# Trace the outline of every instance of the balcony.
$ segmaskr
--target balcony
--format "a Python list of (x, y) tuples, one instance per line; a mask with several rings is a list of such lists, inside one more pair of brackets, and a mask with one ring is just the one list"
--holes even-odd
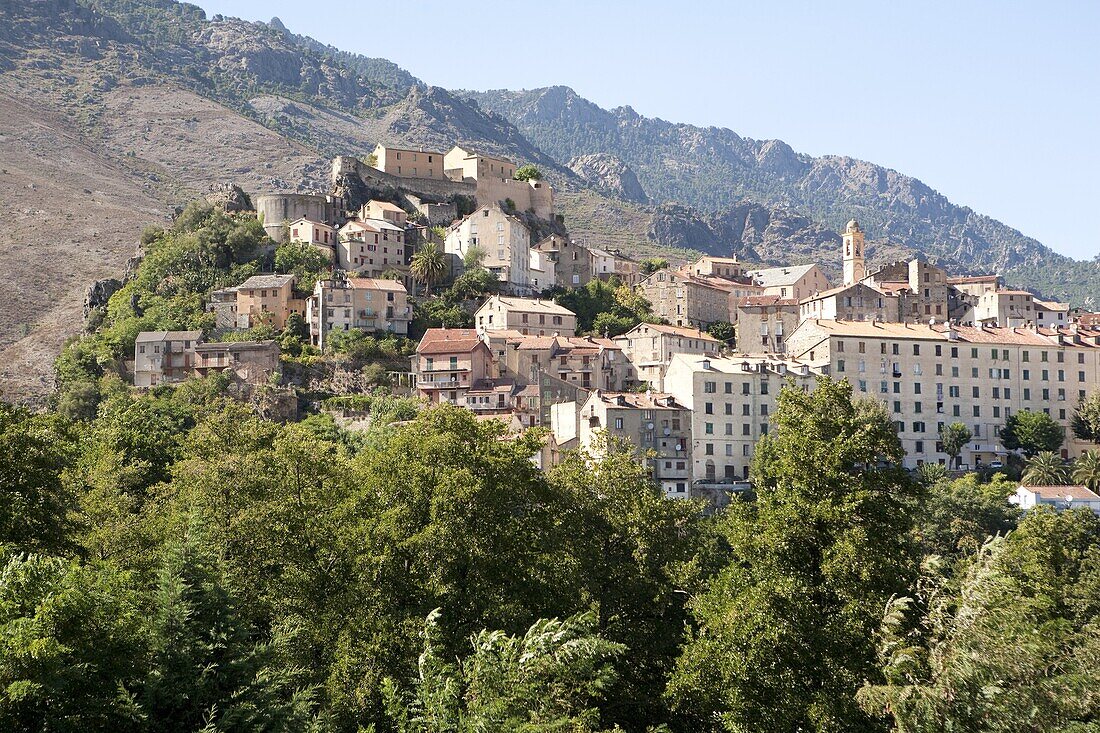
[(417, 386), (423, 390), (431, 390), (436, 389), (440, 390), (451, 389), (456, 389), (465, 385), (457, 379), (455, 380), (445, 380), (441, 381), (423, 380), (418, 381)]
[(446, 372), (467, 372), (471, 371), (471, 366), (468, 364), (460, 364), (458, 365), (435, 365), (426, 367), (419, 369), (420, 373), (426, 374)]

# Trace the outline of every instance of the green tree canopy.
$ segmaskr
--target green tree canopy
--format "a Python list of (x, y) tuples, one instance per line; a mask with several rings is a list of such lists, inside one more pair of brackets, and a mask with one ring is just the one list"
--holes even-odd
[(514, 174), (514, 179), (520, 181), (541, 180), (542, 175), (538, 168), (531, 164), (527, 164), (517, 169)]
[(733, 560), (712, 582), (709, 590), (691, 602), (699, 628), (692, 634), (668, 691), (679, 710), (696, 717), (698, 729), (720, 728), (730, 731), (873, 731), (879, 726), (855, 704), (854, 694), (864, 681), (876, 675), (873, 636), (886, 601), (905, 591), (916, 574), (916, 559), (909, 532), (922, 490), (900, 467), (904, 453), (885, 409), (876, 403), (853, 402), (850, 384), (821, 378), (812, 393), (785, 387), (779, 397), (773, 432), (758, 444), (751, 472), (758, 498), (755, 507), (735, 505), (724, 525)]
[(1075, 409), (1072, 419), (1071, 426), (1076, 437), (1082, 440), (1100, 444), (1100, 390), (1094, 390), (1081, 400)]
[(735, 327), (730, 323), (726, 321), (717, 321), (709, 325), (706, 331), (713, 337), (727, 344), (732, 342), (736, 335)]
[(1065, 440), (1065, 430), (1047, 414), (1039, 411), (1022, 410), (1009, 416), (1000, 432), (1002, 443), (1008, 450), (1021, 450), (1027, 457), (1042, 452), (1052, 452), (1060, 450)]
[(972, 438), (972, 433), (963, 423), (955, 422), (943, 426), (940, 431), (940, 440), (943, 450), (949, 457), (951, 466), (957, 465), (958, 458), (962, 451)]
[(1048, 486), (1065, 485), (1069, 478), (1069, 471), (1060, 455), (1050, 451), (1045, 451), (1032, 456), (1027, 462), (1021, 479), (1023, 483), (1035, 486)]

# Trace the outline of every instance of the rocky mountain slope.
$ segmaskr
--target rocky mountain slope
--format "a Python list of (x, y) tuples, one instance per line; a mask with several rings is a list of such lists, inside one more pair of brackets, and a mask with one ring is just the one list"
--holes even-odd
[(465, 94), (515, 123), (535, 144), (562, 163), (583, 155), (602, 154), (615, 156), (632, 169), (653, 201), (679, 201), (720, 216), (724, 210), (742, 205), (741, 200), (796, 209), (837, 230), (850, 217), (858, 217), (873, 239), (930, 256), (955, 270), (976, 272), (1003, 271), (1017, 284), (1037, 287), (1048, 295), (1080, 298), (1097, 291), (1100, 271), (1095, 263), (1074, 262), (1002, 223), (955, 204), (919, 180), (868, 162), (840, 156), (814, 157), (798, 153), (781, 140), (749, 140), (726, 128), (703, 128), (643, 117), (627, 106), (606, 111), (575, 93), (571, 88), (560, 86), (526, 91), (498, 90)]

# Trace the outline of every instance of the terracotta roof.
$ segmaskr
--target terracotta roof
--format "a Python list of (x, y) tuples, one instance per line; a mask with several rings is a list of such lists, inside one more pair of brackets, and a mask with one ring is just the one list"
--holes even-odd
[[(948, 327), (944, 324), (935, 325), (866, 321), (841, 321), (822, 319), (808, 319), (798, 327), (815, 327), (835, 335), (907, 339), (918, 339), (948, 341)], [(1023, 328), (952, 326), (960, 342), (1053, 346), (1052, 340), (1035, 330)]]
[(891, 294), (899, 291), (911, 289), (908, 282), (877, 282), (874, 287), (888, 294)]
[(983, 294), (983, 297), (1006, 295), (1020, 295), (1034, 297), (1034, 294), (1028, 291), (1020, 290), (998, 290), (994, 291), (990, 291)]
[(520, 350), (540, 350), (551, 349), (556, 346), (556, 338), (552, 336), (527, 336), (519, 341), (517, 348)]
[(1056, 311), (1069, 311), (1069, 304), (1052, 301), (1044, 301), (1037, 299), (1034, 300), (1035, 305), (1039, 306), (1047, 310)]
[(1100, 501), (1100, 497), (1095, 493), (1083, 485), (1062, 486), (1037, 486), (1021, 485), (1019, 489), (1030, 491), (1043, 498), (1048, 499), (1063, 499), (1068, 496), (1076, 500)]
[(510, 309), (519, 312), (550, 314), (575, 317), (575, 313), (551, 300), (541, 299), (531, 299), (506, 296), (494, 295), (482, 305), (480, 310), (495, 300)]
[(374, 204), (374, 206), (383, 210), (401, 213), (406, 213), (402, 208), (391, 203), (372, 199), (368, 203), (368, 205)]
[(390, 291), (406, 293), (407, 291), (403, 283), (399, 281), (380, 278), (349, 277), (347, 283), (351, 288)]
[(319, 220), (314, 220), (307, 217), (302, 217), (290, 222), (288, 226), (292, 226), (300, 222), (304, 222), (312, 225), (321, 227), (335, 231), (335, 227)]
[(691, 338), (701, 339), (718, 343), (720, 341), (709, 334), (698, 329), (662, 324), (656, 324), (642, 323), (626, 334), (616, 338), (622, 338), (628, 336), (635, 331), (642, 328), (648, 328), (665, 334)]
[(374, 232), (380, 232), (380, 229), (366, 223), (366, 221), (378, 221), (376, 220), (350, 220), (342, 226), (339, 231), (343, 234), (345, 230), (354, 229), (359, 229), (363, 231)]
[(417, 354), (432, 354), (469, 353), (484, 345), (473, 329), (454, 329), (432, 328), (427, 330), (417, 348)]

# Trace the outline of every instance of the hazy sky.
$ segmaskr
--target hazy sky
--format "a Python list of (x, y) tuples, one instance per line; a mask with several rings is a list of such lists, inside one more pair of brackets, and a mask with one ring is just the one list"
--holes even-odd
[(1008, 0), (981, 2), (784, 2), (667, 2), (600, 0), (481, 2), (404, 2), (196, 0), (206, 11), (260, 21), (277, 15), (288, 28), (349, 51), (390, 59), (427, 83), (450, 88), (532, 88), (562, 83), (603, 107), (630, 105), (642, 115), (695, 124), (728, 127), (749, 138), (781, 138), (801, 153), (853, 155), (916, 176), (957, 203), (995, 217), (1065, 254), (1088, 259), (1100, 252), (1100, 186), (1100, 1), (1018, 3)]

